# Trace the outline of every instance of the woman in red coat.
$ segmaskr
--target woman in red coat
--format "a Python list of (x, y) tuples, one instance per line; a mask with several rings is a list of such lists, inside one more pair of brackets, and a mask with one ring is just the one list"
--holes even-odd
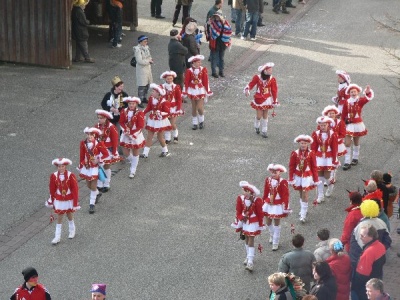
[(95, 112), (97, 114), (98, 122), (93, 128), (98, 128), (101, 132), (101, 134), (97, 136), (98, 140), (103, 142), (108, 151), (108, 158), (104, 160), (104, 168), (106, 176), (106, 179), (104, 183), (98, 179), (97, 183), (97, 187), (100, 192), (108, 192), (110, 188), (111, 176), (111, 165), (118, 162), (122, 159), (118, 153), (119, 137), (118, 131), (116, 126), (109, 121), (113, 119), (113, 115), (109, 112), (98, 108)]
[(336, 300), (348, 300), (350, 295), (350, 291), (351, 273), (352, 271), (350, 258), (344, 251), (343, 245), (341, 241), (334, 238), (329, 241), (329, 247), (332, 255), (325, 260), (329, 265), (334, 276), (336, 280), (337, 288)]
[[(174, 83), (173, 81), (178, 75), (173, 71), (167, 71), (160, 75), (160, 79), (164, 79), (166, 81), (162, 85), (166, 93), (165, 98), (170, 104), (170, 115), (169, 117), (172, 129), (174, 143), (178, 143), (178, 130), (176, 122), (179, 115), (183, 115), (182, 100), (182, 92), (180, 86)], [(171, 131), (165, 131), (165, 136), (166, 144), (169, 144), (171, 141)]]
[(241, 231), (245, 238), (246, 257), (244, 264), (249, 271), (253, 271), (253, 261), (255, 254), (254, 240), (256, 236), (261, 234), (261, 231), (265, 229), (263, 223), (264, 215), (262, 210), (263, 202), (259, 196), (260, 192), (257, 188), (246, 181), (241, 181), (239, 184), (243, 190), (243, 194), (237, 197), (236, 206), (236, 217), (235, 221), (231, 226), (237, 230), (235, 231)]
[(86, 181), (87, 186), (90, 190), (90, 198), (89, 213), (93, 214), (95, 211), (94, 207), (97, 199), (101, 194), (97, 189), (97, 183), (99, 171), (99, 166), (104, 163), (102, 162), (108, 158), (108, 151), (103, 142), (96, 140), (96, 136), (101, 135), (101, 131), (97, 128), (91, 127), (93, 128), (86, 127), (83, 132), (87, 134), (86, 139), (80, 142), (80, 163), (78, 168), (80, 172), (79, 176)]
[(251, 103), (251, 107), (256, 110), (256, 117), (254, 121), (254, 125), (256, 133), (259, 134), (260, 132), (260, 122), (261, 124), (262, 137), (267, 138), (268, 120), (268, 110), (279, 106), (279, 103), (277, 99), (278, 92), (278, 88), (276, 80), (272, 75), (272, 69), (275, 63), (269, 62), (264, 65), (257, 68), (261, 75), (254, 75), (252, 79), (244, 89), (245, 96), (250, 96), (250, 91), (256, 86), (257, 88), (254, 97), (253, 101)]
[(291, 152), (289, 167), (289, 185), (292, 185), (294, 189), (299, 191), (301, 208), (300, 215), (300, 221), (305, 224), (308, 207), (308, 192), (316, 187), (318, 183), (318, 174), (315, 153), (309, 149), (309, 145), (314, 141), (309, 135), (300, 135), (295, 138), (294, 142), (299, 144), (299, 149)]
[(143, 153), (139, 156), (142, 158), (147, 158), (151, 147), (153, 142), (152, 141), (155, 133), (157, 133), (157, 138), (160, 143), (162, 150), (160, 157), (166, 157), (170, 155), (164, 136), (164, 131), (167, 131), (171, 130), (171, 124), (168, 118), (170, 111), (170, 104), (164, 97), (165, 95), (165, 91), (163, 87), (154, 83), (149, 85), (152, 90), (149, 99), (148, 104), (143, 112), (145, 115), (150, 112), (147, 122), (146, 126), (147, 132), (146, 145), (144, 148)]
[(343, 229), (342, 234), (340, 239), (344, 245), (347, 252), (349, 252), (350, 248), (350, 241), (352, 233), (354, 229), (358, 224), (363, 217), (360, 208), (362, 201), (362, 195), (358, 192), (350, 192), (349, 195), (350, 202), (350, 206), (345, 209), (348, 213), (344, 221)]
[(61, 236), (63, 216), (66, 214), (68, 219), (69, 227), (69, 234), (68, 238), (71, 239), (75, 237), (75, 226), (73, 218), (73, 213), (80, 208), (79, 203), (79, 189), (75, 175), (66, 169), (68, 165), (72, 164), (71, 160), (64, 158), (60, 158), (52, 160), (52, 165), (57, 166), (57, 171), (51, 174), (49, 185), (50, 196), (45, 205), (48, 207), (54, 208), (54, 211), (57, 215), (57, 222), (55, 234), (55, 238), (52, 240), (52, 244), (56, 244), (60, 242)]

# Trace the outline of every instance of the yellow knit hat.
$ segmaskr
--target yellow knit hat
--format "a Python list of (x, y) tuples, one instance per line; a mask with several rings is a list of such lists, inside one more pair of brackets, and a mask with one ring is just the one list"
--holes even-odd
[(369, 199), (365, 200), (361, 203), (360, 208), (361, 212), (364, 217), (371, 218), (377, 217), (379, 214), (380, 209), (379, 208), (378, 204), (373, 200), (367, 200)]

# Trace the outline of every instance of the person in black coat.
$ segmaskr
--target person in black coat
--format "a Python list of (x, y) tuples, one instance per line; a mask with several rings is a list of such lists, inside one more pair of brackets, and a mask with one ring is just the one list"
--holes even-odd
[(182, 44), (188, 49), (188, 53), (186, 55), (186, 68), (190, 68), (192, 64), (188, 62), (188, 59), (193, 56), (200, 54), (199, 48), (198, 48), (195, 35), (196, 34), (197, 24), (193, 19), (191, 22), (190, 20), (186, 26), (185, 27), (185, 31), (183, 35), (182, 33)]
[(332, 273), (332, 272), (328, 263), (324, 261), (321, 261), (313, 263), (313, 273), (315, 281), (314, 285), (311, 287), (310, 294), (315, 295), (318, 299), (329, 300), (335, 300), (337, 292), (337, 286), (335, 278)]
[(106, 93), (101, 102), (102, 109), (111, 112), (114, 118), (109, 121), (118, 126), (118, 122), (120, 118), (120, 112), (122, 109), (127, 107), (127, 103), (123, 102), (123, 98), (128, 97), (128, 94), (124, 90), (124, 83), (119, 76), (115, 76), (111, 81), (112, 87), (110, 91)]
[(73, 6), (71, 14), (71, 29), (72, 37), (76, 42), (75, 58), (72, 60), (75, 62), (79, 62), (83, 61), (82, 56), (84, 57), (84, 61), (88, 63), (93, 63), (94, 59), (90, 58), (88, 50), (88, 41), (89, 35), (87, 26), (89, 25), (89, 21), (86, 18), (85, 14), (84, 9), (88, 3), (88, 0), (75, 0)]
[(177, 74), (176, 78), (174, 78), (174, 83), (180, 85), (181, 89), (183, 89), (183, 76), (185, 69), (185, 57), (189, 50), (180, 42), (181, 38), (179, 34), (177, 29), (172, 29), (170, 32), (170, 37), (171, 37), (170, 41), (168, 45), (169, 63), (169, 68)]

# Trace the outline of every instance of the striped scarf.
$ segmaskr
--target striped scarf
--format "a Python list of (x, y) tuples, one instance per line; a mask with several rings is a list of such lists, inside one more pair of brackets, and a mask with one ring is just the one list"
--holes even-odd
[(216, 44), (217, 37), (221, 37), (221, 41), (225, 44), (226, 47), (229, 47), (231, 44), (231, 40), (232, 30), (230, 24), (225, 20), (222, 24), (221, 22), (214, 19), (213, 19), (209, 27), (210, 46), (213, 50), (212, 46)]

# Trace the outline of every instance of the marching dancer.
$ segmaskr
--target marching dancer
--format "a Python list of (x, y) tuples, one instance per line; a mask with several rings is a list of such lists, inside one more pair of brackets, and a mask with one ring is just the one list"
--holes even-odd
[(131, 164), (130, 169), (130, 173), (129, 178), (134, 178), (139, 160), (139, 153), (140, 149), (144, 147), (145, 141), (142, 131), (145, 125), (145, 120), (144, 113), (136, 107), (142, 102), (138, 97), (126, 97), (122, 100), (129, 106), (122, 110), (120, 120), (119, 122), (123, 132), (121, 136), (120, 142), (123, 152), (127, 159)]
[(325, 196), (330, 197), (333, 191), (334, 185), (334, 178), (331, 171), (337, 168), (339, 163), (337, 159), (338, 147), (338, 138), (335, 132), (331, 128), (334, 124), (334, 120), (325, 116), (320, 116), (316, 121), (318, 125), (318, 129), (312, 133), (313, 143), (312, 141), (311, 148), (315, 152), (319, 182), (317, 187), (318, 193), (317, 202), (320, 203), (324, 201), (324, 182), (327, 181), (328, 187)]
[[(326, 106), (322, 112), (322, 115), (330, 118), (334, 120), (334, 124), (332, 126), (333, 131), (336, 133), (338, 140), (338, 151), (337, 155), (338, 159), (346, 154), (346, 148), (344, 143), (344, 139), (346, 134), (346, 126), (343, 120), (339, 118), (340, 114), (340, 113), (339, 109), (335, 106), (331, 105), (330, 106)], [(333, 177), (333, 181), (336, 182), (336, 176), (337, 168), (333, 169), (331, 173)]]
[(188, 62), (192, 64), (192, 66), (186, 70), (185, 77), (185, 81), (183, 95), (188, 97), (191, 101), (192, 107), (192, 129), (195, 130), (204, 128), (204, 104), (207, 98), (212, 96), (213, 94), (210, 90), (208, 77), (207, 68), (201, 66), (201, 61), (205, 59), (203, 55), (197, 55), (189, 58)]
[[(291, 211), (289, 207), (289, 189), (287, 180), (280, 177), (281, 173), (287, 172), (286, 168), (279, 164), (270, 164), (267, 169), (271, 172), (271, 176), (266, 178), (265, 182), (263, 199), (264, 203), (263, 208), (264, 215), (266, 216), (266, 224), (269, 230), (270, 237), (268, 242), (272, 244), (272, 250), (274, 251), (278, 250), (281, 230), (280, 219), (287, 217)], [(272, 226), (272, 220), (274, 223)]]
[(51, 243), (55, 245), (60, 242), (61, 236), (63, 216), (66, 214), (68, 219), (69, 229), (69, 234), (68, 238), (71, 239), (75, 237), (75, 232), (76, 232), (73, 215), (75, 211), (80, 209), (79, 202), (79, 189), (76, 177), (73, 173), (67, 170), (67, 166), (72, 164), (71, 160), (64, 158), (57, 158), (52, 161), (52, 165), (57, 166), (57, 171), (51, 174), (49, 184), (50, 197), (46, 202), (46, 206), (49, 207), (54, 208), (54, 212), (57, 214), (57, 220), (55, 236)]
[(250, 92), (254, 86), (257, 86), (253, 101), (251, 101), (251, 107), (256, 110), (256, 117), (254, 121), (254, 127), (257, 134), (261, 133), (260, 132), (260, 122), (261, 124), (261, 130), (263, 138), (267, 138), (268, 122), (268, 110), (279, 106), (280, 105), (277, 99), (278, 93), (278, 88), (276, 80), (272, 75), (272, 69), (275, 63), (269, 62), (264, 65), (257, 68), (261, 75), (254, 75), (252, 79), (249, 83), (244, 89), (245, 96), (250, 96)]
[[(173, 82), (174, 78), (178, 75), (173, 71), (167, 71), (160, 75), (160, 79), (165, 79), (165, 83), (162, 84), (163, 88), (164, 88), (166, 93), (165, 98), (170, 104), (170, 117), (169, 117), (172, 129), (174, 143), (178, 143), (178, 130), (176, 122), (178, 116), (183, 115), (182, 104), (182, 92), (180, 86)], [(165, 131), (165, 139), (167, 145), (171, 142), (171, 131)]]
[(149, 99), (148, 104), (143, 112), (145, 114), (150, 113), (145, 127), (147, 130), (146, 146), (144, 148), (143, 152), (139, 157), (147, 158), (152, 144), (152, 140), (155, 133), (157, 133), (157, 137), (160, 144), (162, 148), (162, 153), (158, 156), (162, 157), (166, 157), (170, 155), (168, 151), (167, 145), (164, 138), (164, 131), (171, 131), (171, 124), (168, 118), (170, 111), (170, 105), (168, 101), (164, 98), (165, 94), (165, 91), (163, 87), (154, 83), (149, 85), (152, 90)]
[(101, 131), (97, 128), (91, 127), (93, 128), (86, 127), (84, 130), (87, 136), (86, 139), (80, 142), (80, 163), (78, 168), (80, 172), (79, 177), (86, 180), (87, 187), (90, 189), (90, 198), (89, 213), (92, 214), (95, 212), (95, 205), (98, 198), (102, 195), (97, 189), (97, 180), (99, 177), (99, 165), (103, 163), (103, 160), (108, 159), (108, 151), (103, 142), (96, 140), (96, 134), (97, 136), (101, 135)]
[(300, 213), (300, 221), (305, 224), (308, 207), (308, 198), (309, 191), (315, 188), (318, 183), (318, 174), (315, 153), (309, 149), (309, 145), (314, 141), (309, 135), (300, 135), (295, 138), (294, 142), (299, 144), (299, 148), (291, 153), (289, 165), (289, 185), (292, 185), (294, 189), (299, 191), (300, 197), (300, 204), (301, 208)]
[(260, 192), (257, 188), (246, 181), (242, 181), (238, 184), (243, 190), (243, 194), (237, 197), (236, 206), (236, 218), (235, 223), (231, 224), (232, 228), (240, 229), (245, 238), (246, 257), (244, 264), (249, 271), (253, 271), (253, 262), (255, 254), (254, 240), (256, 235), (260, 235), (262, 230), (264, 230), (263, 218), (264, 216), (262, 209), (263, 202), (261, 198), (258, 197)]
[(342, 70), (337, 70), (336, 72), (339, 85), (338, 86), (337, 96), (332, 97), (332, 100), (338, 108), (339, 110), (339, 115), (341, 114), (343, 107), (344, 104), (349, 97), (350, 96), (346, 94), (346, 90), (349, 85), (351, 81), (350, 75), (346, 72)]
[[(346, 125), (346, 131), (345, 144), (347, 152), (345, 155), (345, 162), (342, 170), (347, 170), (351, 168), (352, 164), (354, 166), (358, 164), (359, 155), (360, 149), (360, 137), (367, 135), (367, 130), (363, 122), (362, 116), (361, 116), (364, 105), (374, 98), (374, 93), (368, 84), (364, 90), (365, 97), (360, 97), (359, 95), (362, 91), (361, 87), (355, 84), (350, 84), (346, 90), (346, 94), (351, 96), (345, 103), (343, 107), (342, 114), (342, 118)], [(351, 147), (353, 141), (353, 152), (352, 154)]]
[(100, 141), (103, 142), (108, 151), (108, 155), (107, 159), (104, 159), (104, 168), (106, 176), (106, 179), (104, 183), (98, 179), (97, 183), (97, 187), (100, 192), (108, 192), (110, 188), (111, 176), (112, 174), (111, 169), (111, 165), (122, 160), (118, 153), (118, 148), (119, 136), (117, 128), (114, 124), (109, 121), (113, 119), (113, 115), (109, 112), (101, 109), (97, 109), (96, 111), (98, 122), (94, 127), (99, 129), (102, 133), (96, 138)]

